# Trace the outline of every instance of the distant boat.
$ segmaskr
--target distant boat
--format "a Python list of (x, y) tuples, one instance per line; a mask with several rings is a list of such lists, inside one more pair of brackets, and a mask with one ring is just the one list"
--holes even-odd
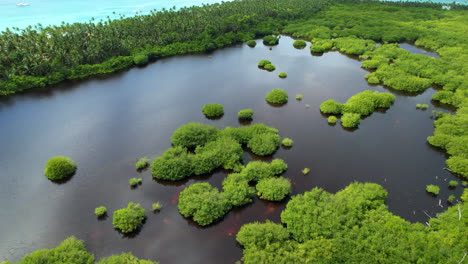
[(16, 6), (28, 6), (31, 4), (23, 3), (17, 3)]

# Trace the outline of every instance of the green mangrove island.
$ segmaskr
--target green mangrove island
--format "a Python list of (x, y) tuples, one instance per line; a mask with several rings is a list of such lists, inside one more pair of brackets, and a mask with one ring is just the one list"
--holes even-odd
[[(37, 193), (47, 197), (44, 210), (53, 218), (65, 218), (71, 226), (80, 225), (81, 217), (89, 229), (76, 234), (69, 226), (59, 228), (51, 236), (63, 242), (53, 244), (45, 238), (49, 233), (36, 233), (44, 239), (29, 242), (16, 238), (19, 245), (32, 244), (36, 251), (2, 259), (2, 264), (136, 264), (173, 263), (171, 256), (187, 254), (185, 263), (275, 263), (378, 263), (468, 264), (468, 5), (409, 2), (381, 2), (369, 0), (236, 0), (230, 2), (157, 11), (149, 14), (104, 21), (7, 29), (0, 34), (0, 101), (0, 121), (4, 121), (2, 107), (18, 98), (26, 102), (35, 100), (34, 93), (57, 91), (71, 93), (65, 86), (90, 82), (95, 84), (115, 77), (136, 95), (142, 90), (120, 75), (141, 73), (156, 74), (153, 65), (161, 61), (171, 67), (175, 55), (196, 55), (189, 71), (175, 69), (173, 79), (203, 79), (184, 93), (164, 87), (164, 75), (142, 83), (153, 86), (131, 105), (109, 102), (107, 95), (123, 92), (108, 86), (104, 95), (82, 99), (114, 106), (95, 119), (82, 121), (79, 117), (91, 103), (74, 112), (77, 120), (57, 118), (60, 129), (47, 128), (50, 123), (28, 120), (39, 129), (37, 142), (48, 132), (57, 145), (66, 144), (66, 135), (76, 132), (63, 130), (70, 122), (86, 131), (86, 138), (72, 143), (78, 148), (88, 148), (79, 156), (74, 148), (25, 149), (30, 155), (18, 156), (15, 165), (0, 165), (0, 175), (15, 166), (41, 167), (32, 180), (25, 181), (22, 174), (11, 186), (46, 185), (45, 194), (34, 190), (19, 201), (32, 200)], [(365, 86), (356, 93), (310, 93), (334, 78), (352, 78), (338, 68), (323, 81), (312, 70), (302, 78), (310, 81), (312, 87), (293, 87), (302, 84), (295, 73), (305, 67), (294, 57), (306, 53), (311, 59), (328, 60), (327, 54), (336, 53), (357, 64)], [(403, 160), (413, 158), (423, 164), (432, 162), (415, 153), (399, 153), (402, 146), (412, 144), (424, 147), (443, 163), (440, 171), (424, 170), (425, 179), (413, 179), (411, 166), (404, 182), (395, 182), (389, 176), (358, 182), (354, 166), (393, 173)], [(411, 207), (413, 214), (424, 212), (425, 216), (409, 221), (391, 210), (396, 203), (405, 204), (408, 200), (391, 198), (390, 192), (410, 184), (416, 201), (418, 195), (432, 202), (432, 211)], [(209, 73), (216, 83), (201, 77), (221, 51), (216, 50), (232, 46), (248, 54), (250, 65), (215, 64), (217, 70)], [(418, 135), (420, 142), (403, 141), (397, 146), (385, 144), (391, 137), (414, 132), (404, 117), (409, 112), (434, 124)], [(119, 127), (107, 122), (121, 119), (139, 121), (125, 125), (136, 131), (128, 144), (104, 145), (107, 139), (120, 136)], [(365, 134), (384, 122), (403, 131), (399, 134)], [(321, 181), (343, 167), (351, 171), (340, 180), (322, 187)], [(194, 251), (174, 253), (166, 242), (182, 243), (187, 238)], [(104, 131), (100, 142), (89, 147), (85, 142), (96, 135), (87, 123)], [(18, 120), (21, 130), (14, 132), (24, 141), (33, 144), (24, 134), (28, 129), (24, 120)], [(377, 168), (369, 160), (381, 156), (395, 158)], [(37, 210), (21, 208), (25, 212), (18, 221), (18, 231), (24, 218), (33, 218)], [(151, 250), (167, 250), (169, 254), (145, 261)], [(288, 42), (288, 54), (272, 55), (284, 42)], [(386, 113), (407, 106), (398, 118), (388, 118)], [(51, 207), (69, 194), (84, 202), (70, 201)], [(80, 221), (67, 216), (67, 210), (80, 210)], [(233, 89), (228, 82), (250, 88), (229, 93), (225, 89)], [(310, 123), (310, 115), (319, 115), (325, 128), (316, 123)], [(199, 247), (208, 247), (211, 255), (195, 255)], [(116, 177), (105, 181), (96, 176), (114, 173)], [(233, 79), (224, 80), (220, 72), (233, 72)], [(220, 92), (213, 96), (206, 88), (214, 85)], [(147, 111), (146, 106), (161, 105), (158, 112)], [(299, 124), (292, 122), (296, 114), (304, 112)], [(239, 75), (243, 66), (255, 76)], [(71, 101), (59, 104), (59, 110), (71, 107)], [(41, 111), (26, 107), (14, 113)], [(403, 48), (405, 44), (422, 51), (418, 53)], [(312, 150), (308, 142), (324, 142)], [(152, 91), (163, 98), (153, 103)], [(186, 113), (183, 109), (193, 101), (195, 106)], [(86, 193), (97, 185), (100, 192)], [(32, 157), (43, 151), (40, 161)], [(5, 196), (16, 197), (5, 188)], [(97, 159), (108, 154), (109, 160)], [(139, 240), (145, 231), (150, 235)], [(289, 93), (297, 98), (290, 102)], [(157, 222), (157, 228), (146, 227)], [(61, 208), (59, 213), (49, 208)]]

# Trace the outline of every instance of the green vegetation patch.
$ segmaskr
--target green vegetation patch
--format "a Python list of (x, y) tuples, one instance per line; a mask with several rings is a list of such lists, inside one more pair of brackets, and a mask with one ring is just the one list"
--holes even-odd
[(282, 89), (276, 88), (275, 89), (268, 93), (265, 98), (268, 103), (277, 104), (284, 104), (288, 102), (288, 95), (286, 91)]
[[(92, 263), (101, 264), (157, 264), (159, 263), (147, 260), (141, 260), (128, 253), (123, 253), (119, 255), (115, 255), (108, 257), (102, 258), (99, 262), (95, 262), (95, 258), (93, 254), (89, 253), (86, 249), (83, 241), (76, 239), (73, 235), (61, 242), (59, 246), (49, 249), (41, 249), (25, 256), (23, 258), (20, 262), (16, 262), (16, 264), (37, 264), (41, 263), (46, 264), (59, 264), (63, 263), (70, 264), (94, 264)], [(7, 261), (1, 263), (8, 264), (13, 264), (13, 262)]]
[(113, 216), (113, 227), (123, 233), (130, 233), (137, 230), (140, 226), (141, 227), (146, 216), (146, 210), (139, 205), (141, 204), (130, 202), (126, 208), (121, 209), (114, 211)]
[(349, 128), (353, 128), (358, 127), (361, 121), (360, 116), (359, 114), (351, 113), (346, 113), (342, 116), (341, 121), (341, 123), (343, 127)]
[(76, 172), (77, 166), (73, 161), (73, 160), (67, 157), (59, 156), (51, 158), (51, 159), (47, 162), (45, 167), (44, 174), (48, 179), (54, 181), (64, 179), (70, 177)]
[(271, 35), (270, 35), (263, 37), (263, 44), (266, 45), (272, 46), (273, 45), (277, 45), (279, 42), (279, 37)]
[(329, 193), (320, 188), (315, 188), (310, 191), (292, 197), (281, 214), (281, 223), (276, 224), (271, 222), (261, 223), (256, 222), (243, 225), (235, 238), (243, 248), (242, 263), (302, 263), (306, 260), (312, 263), (383, 263), (407, 263), (419, 262), (424, 263), (457, 263), (464, 257), (468, 243), (468, 215), (458, 213), (468, 211), (468, 204), (464, 203), (448, 208), (446, 212), (428, 220), (430, 226), (417, 223), (413, 224), (389, 212), (385, 203), (387, 192), (379, 185), (371, 183), (353, 183), (335, 194)]
[(224, 113), (224, 109), (223, 105), (219, 104), (207, 104), (203, 106), (202, 111), (205, 116), (211, 118), (221, 117)]
[(335, 116), (330, 116), (327, 118), (327, 122), (330, 124), (335, 124), (337, 121), (337, 117)]
[(129, 184), (131, 187), (135, 187), (141, 184), (142, 183), (142, 179), (140, 178), (134, 178), (136, 177), (132, 178), (129, 180)]
[(280, 201), (284, 199), (284, 198), (291, 193), (291, 184), (290, 180), (283, 177), (273, 177), (269, 178), (263, 179), (258, 182), (256, 186), (257, 191), (257, 195), (262, 199), (273, 201)]
[(157, 203), (153, 203), (152, 206), (152, 211), (159, 211), (162, 207), (162, 206), (160, 202), (155, 202)]
[(450, 180), (452, 181), (449, 181), (449, 187), (456, 188), (454, 187), (458, 186), (458, 182), (454, 180)]
[(250, 120), (252, 119), (253, 115), (254, 114), (252, 109), (243, 109), (238, 112), (238, 117), (239, 119)]
[(430, 193), (434, 195), (438, 195), (440, 191), (440, 187), (435, 185), (428, 185), (426, 186), (426, 190), (429, 194)]
[(141, 66), (145, 65), (149, 63), (149, 59), (147, 55), (141, 54), (137, 55), (135, 55), (133, 59), (135, 65)]
[(306, 47), (307, 45), (307, 43), (303, 40), (295, 40), (293, 43), (294, 48), (298, 49), (302, 49)]
[(283, 143), (281, 144), (285, 147), (292, 147), (294, 143), (294, 141), (292, 139), (288, 138), (284, 138), (281, 143)]
[(277, 75), (281, 78), (286, 78), (287, 76), (288, 75), (284, 72), (282, 72)]
[(257, 44), (255, 40), (249, 40), (245, 43), (250, 47), (252, 47), (252, 48), (256, 46), (256, 44)]
[(308, 168), (304, 168), (302, 171), (303, 175), (307, 175), (310, 171), (310, 169)]
[(276, 66), (272, 64), (266, 64), (263, 68), (268, 71), (274, 71), (276, 68)]
[(258, 63), (258, 67), (262, 68), (269, 64), (271, 64), (271, 61), (267, 60), (260, 60)]
[(137, 170), (141, 170), (147, 168), (149, 165), (150, 159), (146, 158), (148, 157), (142, 157), (144, 158), (140, 158), (136, 163), (135, 166)]
[(107, 208), (104, 206), (100, 206), (96, 208), (95, 207), (94, 213), (97, 217), (101, 217), (107, 214)]
[(297, 94), (295, 98), (297, 98), (295, 99), (299, 101), (303, 99), (303, 95), (301, 94)]

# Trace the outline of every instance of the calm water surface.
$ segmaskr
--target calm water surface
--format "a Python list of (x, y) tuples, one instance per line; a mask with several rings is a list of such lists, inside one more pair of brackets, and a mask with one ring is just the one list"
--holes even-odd
[[(273, 158), (283, 158), (290, 166), (284, 176), (292, 179), (294, 195), (318, 186), (334, 193), (354, 181), (373, 182), (383, 185), (389, 192), (387, 203), (390, 211), (410, 221), (428, 221), (424, 211), (432, 216), (446, 209), (445, 201), (449, 194), (460, 195), (462, 188), (448, 190), (448, 181), (456, 178), (443, 170), (446, 155), (427, 144), (426, 139), (434, 131), (431, 110), (448, 111), (431, 103), (430, 99), (435, 90), (431, 89), (419, 95), (404, 95), (398, 92), (395, 104), (388, 111), (374, 113), (363, 121), (356, 131), (346, 131), (339, 125), (328, 125), (326, 119), (319, 111), (319, 104), (328, 98), (343, 101), (362, 90), (390, 91), (381, 86), (369, 86), (364, 78), (366, 71), (360, 68), (360, 62), (337, 52), (326, 53), (321, 56), (312, 56), (307, 48), (303, 50), (294, 49), (290, 38), (282, 37), (279, 45), (270, 50), (260, 43), (253, 49), (243, 45), (217, 51), (210, 55), (194, 55), (163, 59), (144, 68), (136, 68), (104, 78), (60, 85), (52, 89), (40, 89), (0, 100), (0, 125), (2, 132), (0, 139), (0, 221), (0, 261), (7, 259), (19, 260), (22, 255), (44, 247), (53, 247), (68, 236), (74, 235), (85, 241), (87, 248), (99, 258), (122, 252), (133, 252), (136, 256), (168, 263), (231, 263), (241, 258), (242, 251), (235, 241), (235, 234), (243, 223), (270, 219), (277, 222), (286, 202), (273, 203), (256, 200), (253, 204), (232, 211), (219, 223), (202, 229), (177, 213), (178, 192), (194, 182), (208, 181), (219, 188), (226, 172), (220, 170), (210, 176), (194, 178), (172, 184), (153, 181), (149, 171), (138, 173), (133, 166), (138, 158), (145, 156), (154, 158), (170, 147), (170, 136), (178, 126), (194, 121), (220, 126), (238, 126), (237, 113), (240, 109), (251, 108), (255, 111), (254, 123), (264, 123), (279, 129), (282, 136), (292, 138), (296, 143), (289, 151), (280, 148)], [(111, 218), (99, 222), (93, 214), (95, 206), (105, 205), (111, 213), (132, 201), (141, 203), (148, 210), (153, 202), (159, 201), (164, 205), (160, 213), (147, 212), (148, 218), (140, 233), (130, 239), (113, 230)], [(43, 166), (49, 158), (58, 155), (70, 156), (78, 165), (77, 174), (64, 184), (56, 184), (43, 177)], [(273, 107), (264, 102), (264, 95), (274, 88), (284, 88), (292, 98), (284, 107)], [(206, 120), (200, 110), (205, 103), (219, 103), (225, 105), (225, 116), (219, 120)], [(262, 71), (255, 66), (260, 59), (269, 59), (278, 67), (275, 72)], [(439, 184), (442, 193), (436, 199), (425, 193), (426, 184)], [(143, 177), (143, 184), (134, 190), (128, 186), (130, 177)], [(415, 109), (416, 103), (426, 103), (431, 106), (425, 111)], [(288, 79), (279, 79), (277, 74), (283, 71), (288, 73)], [(306, 166), (312, 170), (304, 177), (300, 171)], [(304, 96), (302, 101), (293, 100), (298, 92)], [(439, 198), (443, 200), (444, 209), (438, 206)], [(246, 153), (244, 161), (255, 159)]]

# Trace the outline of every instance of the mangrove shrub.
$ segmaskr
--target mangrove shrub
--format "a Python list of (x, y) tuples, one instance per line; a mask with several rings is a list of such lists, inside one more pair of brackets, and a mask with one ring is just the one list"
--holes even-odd
[(426, 186), (426, 190), (429, 194), (430, 193), (434, 195), (438, 195), (440, 191), (440, 187), (435, 185), (428, 185)]
[(263, 179), (258, 182), (256, 186), (257, 194), (261, 199), (272, 201), (280, 201), (284, 199), (291, 191), (291, 182), (287, 179), (283, 177), (273, 177), (269, 178)]
[(282, 145), (286, 147), (292, 147), (292, 146), (294, 143), (292, 139), (288, 138), (284, 138), (282, 141)]
[(241, 119), (247, 120), (251, 120), (253, 115), (253, 110), (251, 109), (243, 109), (238, 112), (238, 118)]
[(357, 127), (360, 123), (361, 119), (360, 118), (360, 114), (350, 113), (346, 113), (342, 116), (341, 121), (342, 126), (348, 128), (352, 128)]
[(272, 64), (266, 64), (263, 68), (268, 71), (273, 71), (277, 68)]
[(44, 172), (45, 176), (50, 180), (59, 180), (70, 177), (71, 176), (76, 172), (77, 166), (70, 158), (61, 156), (57, 156), (50, 159), (49, 160), (46, 164)]
[(220, 104), (207, 104), (203, 106), (202, 111), (205, 116), (211, 118), (221, 117), (224, 113), (224, 107)]
[(267, 60), (260, 60), (258, 63), (258, 67), (262, 68), (269, 64), (271, 64), (271, 61)]
[(140, 206), (140, 204), (136, 203), (130, 202), (126, 208), (120, 209), (115, 211), (113, 215), (113, 227), (123, 233), (130, 233), (138, 229), (142, 225), (145, 218), (146, 213), (145, 209)]
[(296, 40), (293, 42), (293, 46), (297, 49), (301, 49), (305, 48), (307, 44), (306, 43), (304, 40)]
[(136, 169), (140, 170), (144, 169), (148, 167), (150, 160), (146, 157), (142, 157), (144, 158), (141, 158), (137, 161), (135, 165)]
[(277, 45), (279, 42), (279, 37), (273, 36), (274, 35), (269, 35), (264, 37), (263, 38), (263, 43), (266, 45)]
[(277, 75), (281, 78), (286, 78), (287, 76), (288, 75), (284, 72), (282, 72)]
[(268, 103), (278, 104), (282, 104), (287, 103), (288, 99), (288, 95), (286, 91), (282, 89), (276, 88), (267, 94), (265, 98)]
[(219, 129), (213, 126), (199, 123), (192, 122), (181, 126), (175, 130), (171, 138), (171, 141), (174, 146), (180, 146), (186, 148), (192, 149), (198, 146), (202, 146), (208, 142), (216, 139), (219, 132)]
[(249, 40), (245, 43), (250, 47), (255, 47), (256, 45), (256, 41), (254, 40)]
[(252, 137), (252, 138), (247, 145), (254, 154), (261, 156), (265, 156), (273, 154), (277, 149), (278, 148), (280, 143), (280, 139), (279, 135), (275, 134), (259, 134)]
[(98, 206), (100, 207), (95, 208), (94, 212), (96, 216), (101, 217), (105, 215), (106, 215), (107, 211), (107, 208), (103, 206)]

